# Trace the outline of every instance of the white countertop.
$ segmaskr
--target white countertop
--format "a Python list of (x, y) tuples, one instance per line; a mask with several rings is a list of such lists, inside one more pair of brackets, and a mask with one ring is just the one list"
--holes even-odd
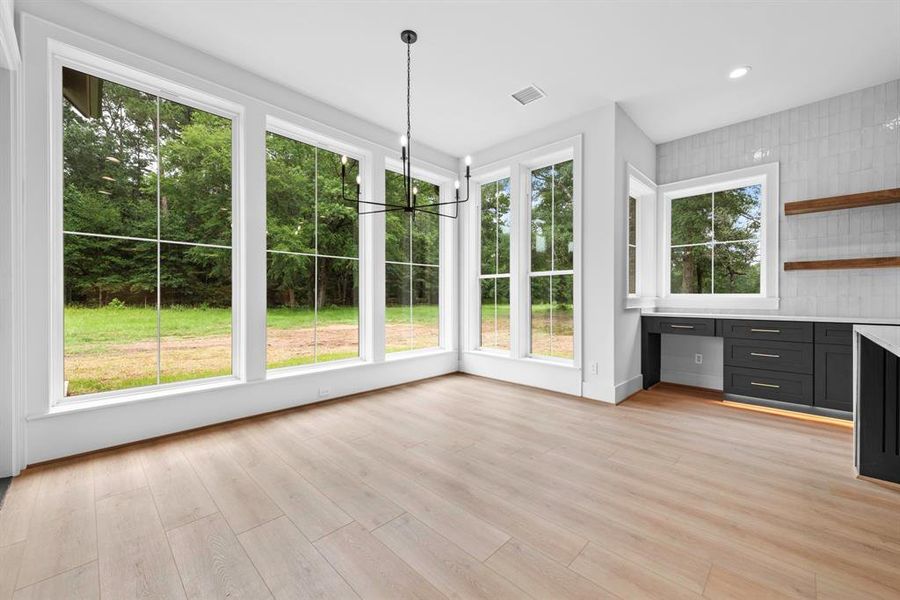
[(645, 309), (641, 311), (642, 316), (680, 317), (726, 319), (751, 319), (789, 321), (823, 322), (834, 323), (843, 323), (900, 326), (900, 318), (839, 317), (798, 315), (790, 315), (778, 313), (757, 312), (727, 313), (712, 311), (703, 312), (689, 311), (680, 311), (649, 309)]
[(893, 354), (900, 356), (900, 327), (896, 326), (872, 325), (858, 325), (854, 327), (854, 331), (878, 344)]

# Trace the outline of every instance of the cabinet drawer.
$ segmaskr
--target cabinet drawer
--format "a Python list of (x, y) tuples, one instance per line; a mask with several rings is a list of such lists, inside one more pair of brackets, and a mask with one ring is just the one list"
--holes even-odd
[(820, 323), (818, 322), (814, 324), (815, 328), (815, 339), (816, 343), (852, 345), (852, 331), (853, 325), (849, 323)]
[(852, 346), (837, 344), (825, 344), (815, 343), (815, 406), (846, 411), (853, 411), (853, 351)]
[(671, 317), (644, 317), (648, 322), (648, 332), (653, 333), (707, 336), (715, 336), (715, 319)]
[(814, 353), (812, 344), (797, 342), (785, 342), (762, 340), (752, 340), (736, 338), (725, 338), (724, 343), (724, 362), (728, 365), (800, 373), (812, 374), (814, 370)]
[(813, 402), (813, 376), (808, 374), (789, 373), (767, 370), (727, 366), (724, 369), (724, 391), (728, 393), (773, 400), (811, 406)]
[(726, 338), (756, 339), (763, 340), (801, 342), (813, 342), (813, 323), (806, 322), (748, 320), (722, 320), (722, 336)]

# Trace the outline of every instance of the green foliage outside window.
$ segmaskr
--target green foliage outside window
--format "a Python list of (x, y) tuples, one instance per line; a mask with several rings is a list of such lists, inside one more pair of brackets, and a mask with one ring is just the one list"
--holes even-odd
[(753, 185), (671, 200), (671, 292), (681, 294), (760, 294), (760, 271), (759, 236), (761, 225), (761, 185)]

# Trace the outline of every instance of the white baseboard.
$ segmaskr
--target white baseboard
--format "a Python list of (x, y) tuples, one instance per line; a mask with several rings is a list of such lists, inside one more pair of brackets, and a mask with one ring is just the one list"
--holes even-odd
[(643, 386), (643, 376), (640, 374), (620, 383), (615, 386), (615, 402), (616, 404), (620, 403), (633, 394), (641, 390)]
[(573, 366), (553, 363), (548, 361), (514, 359), (485, 352), (464, 352), (461, 356), (459, 370), (464, 373), (495, 379), (577, 396), (582, 396), (581, 370)]
[(589, 382), (587, 381), (582, 383), (582, 396), (588, 399), (611, 404), (616, 404), (616, 392), (614, 387), (596, 382)]
[(723, 378), (721, 374), (717, 375), (707, 375), (696, 373), (681, 371), (661, 370), (660, 381), (717, 390), (723, 390)]

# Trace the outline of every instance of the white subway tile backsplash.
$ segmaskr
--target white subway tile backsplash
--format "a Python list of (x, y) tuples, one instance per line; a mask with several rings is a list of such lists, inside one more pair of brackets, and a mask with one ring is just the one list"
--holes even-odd
[[(782, 203), (812, 198), (900, 187), (900, 79), (887, 83), (659, 145), (657, 149), (657, 179), (660, 184), (776, 161), (780, 163), (780, 194)], [(781, 261), (900, 255), (900, 205), (893, 205), (780, 218)], [(788, 314), (882, 317), (900, 317), (900, 269), (780, 272), (781, 312)]]

